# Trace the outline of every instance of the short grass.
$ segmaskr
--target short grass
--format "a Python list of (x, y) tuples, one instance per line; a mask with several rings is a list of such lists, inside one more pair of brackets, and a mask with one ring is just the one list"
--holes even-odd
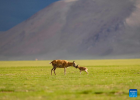
[[(51, 61), (0, 61), (0, 100), (56, 100), (54, 99), (61, 100), (133, 100), (140, 100), (140, 59), (121, 59), (119, 60), (75, 60), (76, 63), (82, 66), (84, 66), (88, 68), (89, 73), (88, 76), (85, 72), (81, 72), (81, 76), (79, 70), (74, 68), (74, 67), (67, 68), (67, 71), (65, 76), (64, 73), (64, 69), (60, 68), (56, 69), (56, 76), (53, 74), (52, 77), (50, 72), (52, 67), (49, 63)], [(129, 89), (137, 89), (138, 91), (138, 97), (136, 98), (130, 98), (129, 95)]]

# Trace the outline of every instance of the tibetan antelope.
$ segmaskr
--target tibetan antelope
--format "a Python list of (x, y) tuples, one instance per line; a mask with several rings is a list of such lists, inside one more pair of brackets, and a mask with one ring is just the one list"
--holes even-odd
[[(56, 74), (55, 72), (56, 68), (64, 68), (64, 74), (66, 74), (66, 68), (74, 65), (75, 64), (72, 64), (76, 62), (72, 61), (74, 62), (69, 62), (66, 60), (54, 60), (51, 62), (49, 63), (52, 64), (53, 68), (51, 70), (51, 74), (52, 76), (52, 71), (54, 71), (55, 76)], [(76, 66), (74, 66), (74, 67), (75, 67)]]

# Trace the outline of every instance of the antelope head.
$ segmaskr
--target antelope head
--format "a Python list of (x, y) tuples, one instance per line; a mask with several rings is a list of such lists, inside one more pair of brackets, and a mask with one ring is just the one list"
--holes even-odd
[(77, 66), (74, 67), (77, 68), (78, 68), (78, 64)]
[(76, 64), (74, 60), (73, 63), (73, 65), (76, 69)]

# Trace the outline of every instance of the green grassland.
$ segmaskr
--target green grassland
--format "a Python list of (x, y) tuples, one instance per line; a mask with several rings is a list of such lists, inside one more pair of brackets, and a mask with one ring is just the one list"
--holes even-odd
[[(0, 100), (56, 100), (54, 99), (61, 100), (133, 100), (140, 100), (140, 59), (120, 59), (118, 60), (75, 60), (76, 63), (82, 66), (84, 66), (88, 68), (89, 75), (88, 73), (88, 76), (85, 72), (81, 72), (81, 76), (79, 70), (73, 67), (67, 68), (66, 73), (66, 75), (64, 75), (64, 69), (62, 68), (57, 68), (56, 71), (56, 75), (51, 75), (51, 73), (52, 65), (48, 63), (51, 61), (0, 61)], [(138, 97), (136, 98), (130, 98), (129, 95), (129, 89), (137, 89), (138, 91)], [(73, 60), (68, 60), (71, 61)]]

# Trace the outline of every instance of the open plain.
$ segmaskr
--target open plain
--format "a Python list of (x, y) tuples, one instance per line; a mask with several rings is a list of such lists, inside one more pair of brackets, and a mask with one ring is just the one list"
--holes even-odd
[[(139, 94), (140, 86), (140, 59), (109, 59), (107, 60), (75, 60), (76, 63), (80, 65), (88, 68), (89, 75), (88, 73), (88, 76), (85, 72), (81, 72), (81, 76), (79, 70), (73, 67), (69, 67), (66, 71), (66, 75), (64, 75), (64, 69), (62, 68), (57, 68), (56, 71), (56, 75), (51, 75), (52, 64), (49, 64), (50, 60), (44, 61), (0, 61), (0, 100), (56, 100), (54, 99), (61, 100), (129, 100), (133, 99), (129, 97), (129, 89), (137, 89), (138, 91), (138, 97), (134, 98), (136, 100), (140, 100), (140, 92)], [(72, 60), (67, 60), (70, 61), (74, 61)]]

